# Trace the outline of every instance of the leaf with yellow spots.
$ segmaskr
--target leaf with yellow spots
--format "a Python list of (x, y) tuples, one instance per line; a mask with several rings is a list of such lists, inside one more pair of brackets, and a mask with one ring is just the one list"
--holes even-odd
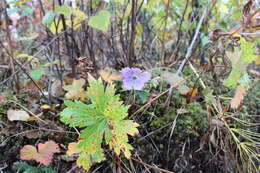
[(110, 125), (113, 130), (112, 129), (111, 134), (107, 134), (106, 137), (106, 141), (108, 142), (109, 146), (109, 147), (113, 149), (117, 155), (120, 155), (121, 151), (127, 158), (130, 158), (131, 154), (131, 150), (134, 148), (128, 143), (128, 134), (132, 136), (138, 133), (138, 129), (136, 127), (140, 126), (136, 123), (130, 120), (123, 120), (121, 121), (117, 121), (113, 122)]
[[(102, 145), (104, 138), (109, 146), (117, 155), (124, 154), (126, 158), (130, 158), (133, 147), (128, 143), (128, 135), (134, 135), (138, 133), (138, 124), (130, 120), (124, 120), (127, 116), (129, 107), (124, 105), (120, 99), (119, 95), (116, 95), (114, 85), (109, 85), (105, 88), (100, 77), (97, 81), (89, 73), (88, 78), (89, 87), (87, 89), (87, 95), (91, 102), (91, 104), (87, 105), (80, 101), (71, 101), (67, 100), (63, 103), (67, 106), (61, 113), (61, 121), (67, 124), (71, 127), (80, 127), (81, 129), (78, 143), (71, 143), (68, 148), (67, 154), (79, 153), (80, 155), (77, 161), (77, 165), (82, 167), (87, 170), (90, 168), (93, 163), (105, 160)], [(70, 85), (64, 88), (69, 91), (74, 90), (80, 90), (83, 86), (85, 82), (83, 81), (75, 81)]]

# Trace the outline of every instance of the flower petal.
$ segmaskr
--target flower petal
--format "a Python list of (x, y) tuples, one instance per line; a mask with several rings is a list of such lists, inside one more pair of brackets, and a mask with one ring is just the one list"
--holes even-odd
[(130, 78), (133, 74), (132, 75), (132, 71), (129, 67), (125, 67), (127, 68), (123, 68), (121, 71), (121, 75), (122, 73), (123, 78)]
[(143, 80), (144, 83), (148, 82), (150, 80), (151, 76), (151, 74), (147, 72), (144, 72), (140, 74), (139, 77), (140, 80)]
[(123, 88), (129, 90), (133, 89), (136, 90), (142, 90), (142, 87), (143, 89), (145, 83), (149, 81), (151, 77), (151, 74), (147, 72), (142, 72), (142, 70), (138, 68), (131, 68), (127, 67), (123, 69), (122, 68), (121, 74), (122, 72), (123, 80)]
[(143, 72), (142, 71), (142, 70), (138, 68), (131, 68), (131, 70), (133, 74), (133, 75), (137, 75)]
[(134, 81), (130, 79), (132, 78), (125, 78), (127, 79), (123, 79), (123, 87), (124, 89), (129, 90), (133, 89), (134, 83), (132, 82)]
[(144, 86), (145, 83), (141, 80), (139, 79), (137, 80), (135, 80), (135, 82), (133, 86), (133, 89), (136, 90), (142, 90)]

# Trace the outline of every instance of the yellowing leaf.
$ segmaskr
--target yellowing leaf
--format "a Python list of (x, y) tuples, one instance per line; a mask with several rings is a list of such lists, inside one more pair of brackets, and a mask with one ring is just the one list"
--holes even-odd
[(235, 109), (238, 108), (238, 107), (242, 101), (246, 93), (246, 89), (244, 85), (238, 85), (236, 91), (235, 95), (232, 99), (231, 102), (231, 108)]
[(142, 24), (138, 23), (136, 27), (136, 29), (137, 35), (141, 35), (143, 33), (143, 29)]
[(74, 142), (73, 143), (69, 143), (67, 152), (65, 153), (69, 156), (70, 156), (76, 153), (80, 153), (81, 152), (79, 148), (77, 148), (78, 143)]
[(22, 54), (24, 53), (16, 55), (16, 58), (26, 58), (28, 62), (29, 61), (36, 63), (39, 63), (39, 59), (38, 58), (34, 58), (33, 56), (26, 54)]
[(88, 24), (92, 27), (103, 31), (107, 31), (110, 23), (110, 17), (111, 15), (109, 11), (105, 10), (101, 10), (97, 15), (91, 17)]
[(44, 110), (50, 110), (51, 108), (52, 107), (46, 104), (44, 106), (43, 104), (40, 108)]
[(83, 88), (84, 84), (85, 84), (85, 80), (84, 79), (81, 79), (77, 80), (73, 80), (73, 81), (72, 85), (67, 85), (62, 88), (67, 91), (68, 91), (65, 95), (66, 98), (69, 99), (82, 100), (86, 100), (87, 98), (86, 92)]
[(87, 15), (86, 17), (85, 13), (78, 9), (73, 9), (72, 14), (74, 18), (73, 17), (73, 22), (71, 19), (67, 19), (66, 22), (66, 23), (68, 26), (74, 28), (72, 29), (77, 29), (81, 26), (81, 22), (87, 19)]
[(128, 128), (127, 133), (128, 134), (132, 136), (133, 136), (139, 133), (138, 129), (136, 127), (140, 126), (138, 125), (140, 124), (134, 122), (130, 124)]
[(10, 121), (28, 121), (28, 120), (30, 117), (28, 113), (22, 110), (17, 110), (9, 109), (7, 112), (7, 116)]
[(259, 57), (255, 55), (254, 50), (254, 45), (251, 43), (246, 41), (244, 38), (240, 37), (240, 39), (241, 49), (236, 48), (234, 52), (227, 52), (227, 55), (230, 60), (231, 60), (232, 64), (232, 69), (231, 73), (227, 79), (225, 79), (224, 84), (225, 85), (231, 87), (235, 87), (237, 84), (241, 79), (244, 73), (246, 73), (246, 69), (249, 63), (250, 64), (252, 62), (257, 60), (258, 58)]
[(45, 142), (44, 144), (40, 143), (38, 146), (38, 152), (36, 148), (37, 147), (35, 147), (31, 145), (27, 145), (23, 147), (20, 151), (20, 156), (21, 160), (34, 160), (38, 162), (43, 164), (43, 165), (47, 166), (51, 163), (52, 157), (54, 153), (59, 153), (60, 151), (59, 147), (55, 142), (50, 140), (50, 141)]
[(20, 1), (16, 1), (15, 4), (17, 6), (18, 6), (29, 1), (30, 0), (18, 0)]
[(98, 72), (99, 74), (102, 78), (104, 80), (110, 84), (114, 83), (113, 82), (113, 81), (120, 80), (122, 79), (122, 75), (120, 73), (112, 72), (105, 70), (99, 70)]
[(253, 43), (249, 42), (248, 42), (242, 37), (240, 37), (241, 48), (243, 55), (243, 61), (248, 62), (246, 63), (251, 63), (253, 61), (257, 60), (257, 57), (259, 56), (255, 55), (255, 47)]
[(260, 65), (260, 56), (259, 54), (255, 61), (256, 66), (257, 65)]
[[(54, 11), (57, 13), (62, 14), (65, 16), (66, 20), (66, 25), (69, 25), (67, 26), (74, 28), (72, 29), (77, 29), (81, 26), (81, 22), (87, 19), (87, 17), (84, 12), (78, 9), (75, 9), (71, 7), (66, 5), (61, 5), (63, 6), (59, 6), (55, 7)], [(71, 18), (72, 15), (72, 20)]]
[(55, 6), (54, 12), (57, 13), (61, 14), (68, 18), (69, 18), (72, 13), (73, 9), (72, 7), (66, 5), (62, 5), (60, 6)]
[(229, 9), (228, 8), (225, 4), (221, 3), (220, 7), (218, 8), (220, 12), (224, 14), (228, 13)]
[[(87, 95), (90, 100), (91, 104), (86, 104), (80, 101), (71, 101), (67, 100), (63, 103), (67, 106), (61, 113), (61, 121), (73, 127), (77, 126), (81, 128), (79, 140), (77, 143), (73, 143), (69, 145), (67, 154), (70, 155), (79, 152), (80, 156), (77, 160), (77, 165), (82, 167), (87, 170), (89, 169), (92, 164), (105, 160), (104, 152), (102, 146), (105, 137), (105, 139), (111, 149), (118, 155), (122, 153), (128, 158), (130, 158), (133, 147), (128, 143), (128, 134), (131, 135), (138, 133), (137, 128), (138, 124), (130, 120), (124, 120), (127, 116), (129, 107), (124, 105), (119, 96), (115, 94), (116, 91), (114, 85), (108, 85), (105, 87), (100, 77), (98, 80), (97, 80), (89, 74), (88, 77), (88, 82), (89, 86), (87, 89)], [(66, 89), (74, 88), (72, 83), (72, 85)], [(84, 83), (79, 86), (82, 87)]]
[(51, 32), (55, 35), (55, 34), (59, 34), (62, 30), (63, 29), (63, 25), (62, 22), (57, 19), (56, 19), (50, 24), (49, 28)]
[(92, 165), (90, 158), (89, 160), (89, 155), (86, 153), (81, 153), (78, 159), (77, 158), (77, 162), (76, 162), (79, 167), (83, 167), (85, 170), (89, 170), (90, 166), (91, 168), (91, 163)]
[(198, 89), (196, 88), (190, 88), (188, 92), (187, 94), (186, 92), (186, 96), (193, 98), (197, 96), (198, 92)]

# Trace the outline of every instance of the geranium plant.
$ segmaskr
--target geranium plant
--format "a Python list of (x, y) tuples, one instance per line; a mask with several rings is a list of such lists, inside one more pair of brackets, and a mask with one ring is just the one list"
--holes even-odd
[(92, 163), (96, 162), (100, 162), (105, 159), (104, 153), (101, 145), (104, 140), (111, 150), (112, 149), (119, 156), (121, 152), (129, 159), (131, 155), (130, 151), (134, 148), (128, 143), (128, 135), (135, 135), (138, 131), (136, 127), (139, 125), (131, 120), (125, 120), (128, 114), (127, 112), (129, 107), (122, 104), (122, 101), (120, 101), (119, 96), (115, 94), (114, 85), (111, 84), (106, 87), (104, 87), (101, 79), (96, 80), (91, 76), (89, 74), (88, 80), (89, 86), (87, 89), (86, 95), (91, 102), (91, 104), (86, 104), (80, 101), (65, 101), (66, 108), (61, 112), (61, 121), (62, 121), (72, 127), (78, 127), (83, 128), (80, 132), (79, 141), (69, 144), (69, 149), (67, 153), (69, 155), (76, 153), (80, 154), (77, 160), (77, 165), (82, 167), (87, 170), (91, 167)]

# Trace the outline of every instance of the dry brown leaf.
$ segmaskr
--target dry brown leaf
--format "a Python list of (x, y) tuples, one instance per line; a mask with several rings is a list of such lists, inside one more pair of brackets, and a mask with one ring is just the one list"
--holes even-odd
[(51, 91), (50, 92), (52, 96), (56, 97), (60, 97), (64, 92), (62, 88), (61, 81), (59, 79), (55, 79), (51, 86)]
[(51, 110), (51, 106), (50, 106), (46, 104), (42, 105), (40, 108), (43, 110)]
[(238, 108), (238, 107), (242, 101), (246, 93), (246, 89), (245, 86), (240, 84), (240, 85), (237, 86), (236, 92), (234, 97), (232, 98), (231, 103), (231, 108), (235, 109)]
[(114, 83), (113, 82), (113, 81), (117, 81), (122, 79), (122, 75), (121, 74), (117, 72), (113, 72), (106, 70), (99, 70), (98, 72), (102, 79), (110, 84)]
[(44, 86), (44, 84), (40, 81), (36, 81), (32, 82), (31, 80), (27, 81), (26, 81), (24, 85), (24, 87), (30, 91), (30, 92), (34, 93), (38, 93), (39, 91), (38, 86), (41, 90)]
[(77, 100), (81, 100), (83, 101), (87, 99), (87, 95), (85, 89), (84, 91), (83, 87), (85, 83), (85, 80), (83, 79), (79, 79), (77, 80), (73, 80), (72, 84), (71, 85), (67, 85), (62, 88), (68, 92), (65, 95), (66, 98), (69, 99)]
[(38, 139), (44, 137), (42, 136), (47, 136), (48, 134), (48, 132), (46, 132), (39, 130), (28, 130), (24, 131), (21, 135), (22, 136), (24, 136), (28, 138), (29, 139)]

